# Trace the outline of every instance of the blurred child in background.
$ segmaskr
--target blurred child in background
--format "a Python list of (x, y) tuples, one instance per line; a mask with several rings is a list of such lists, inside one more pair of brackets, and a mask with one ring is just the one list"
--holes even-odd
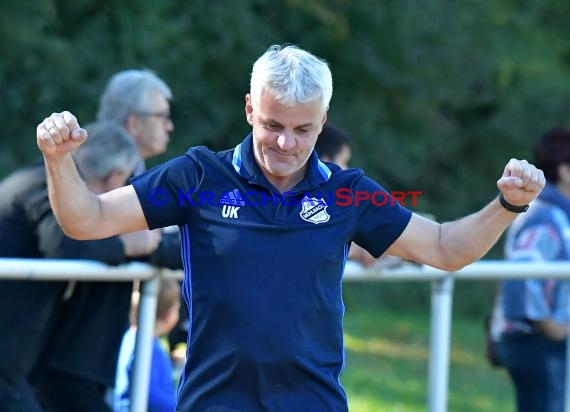
[[(164, 349), (160, 341), (161, 337), (167, 335), (178, 322), (180, 307), (180, 288), (178, 282), (173, 279), (161, 279), (158, 297), (152, 355), (150, 380), (148, 398), (148, 412), (171, 412), (175, 410), (176, 404), (176, 393), (174, 383), (173, 368), (168, 351)], [(117, 369), (114, 403), (114, 412), (130, 412), (130, 391), (133, 369), (138, 306), (138, 296), (136, 292), (133, 296), (132, 326), (125, 334), (121, 346)]]

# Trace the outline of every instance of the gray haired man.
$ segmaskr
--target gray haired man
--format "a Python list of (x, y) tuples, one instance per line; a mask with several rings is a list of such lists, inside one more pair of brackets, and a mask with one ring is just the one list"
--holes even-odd
[[(75, 258), (94, 259), (110, 264), (121, 264), (129, 258), (148, 254), (157, 247), (159, 237), (153, 231), (142, 231), (100, 240), (78, 241), (64, 236), (53, 213), (49, 202), (45, 166), (41, 160), (14, 172), (0, 182), (0, 256), (16, 258)], [(30, 374), (37, 368), (40, 357), (46, 354), (48, 337), (52, 336), (54, 325), (62, 325), (60, 316), (65, 292), (69, 290), (69, 282), (23, 281), (0, 281), (0, 300), (4, 307), (0, 314), (0, 330), (7, 332), (0, 336), (0, 411), (42, 411), (37, 401), (30, 384)], [(140, 159), (136, 146), (122, 128), (110, 122), (97, 122), (87, 126), (92, 141), (74, 151), (72, 156), (87, 187), (93, 193), (98, 194), (123, 186)]]
[[(75, 314), (66, 323), (66, 328), (58, 334), (47, 372), (37, 387), (40, 398), (49, 410), (80, 410), (84, 412), (109, 411), (105, 401), (105, 392), (114, 386), (117, 359), (123, 334), (126, 328), (132, 293), (132, 282), (80, 282), (68, 302), (66, 312)], [(140, 158), (131, 174), (136, 175), (145, 170), (144, 160), (164, 152), (174, 127), (170, 117), (170, 102), (173, 93), (163, 80), (149, 70), (125, 70), (112, 75), (101, 96), (97, 118), (101, 121), (114, 123), (123, 130), (137, 147)], [(181, 268), (179, 233), (156, 230), (152, 232), (161, 238), (159, 244), (145, 256), (140, 256), (136, 258), (160, 267)]]

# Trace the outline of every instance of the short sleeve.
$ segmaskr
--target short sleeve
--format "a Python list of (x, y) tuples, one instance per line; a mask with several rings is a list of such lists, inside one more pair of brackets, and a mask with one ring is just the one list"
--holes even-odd
[[(375, 257), (382, 255), (402, 233), (408, 224), (412, 215), (411, 211), (400, 204), (400, 202), (380, 185), (366, 176), (362, 176), (354, 183), (352, 195), (355, 199), (352, 207), (356, 207), (358, 219), (355, 234), (352, 240), (364, 248)], [(356, 198), (360, 192), (360, 198), (368, 197), (367, 199), (356, 203)]]
[(195, 204), (193, 195), (198, 192), (201, 173), (201, 169), (197, 162), (187, 155), (182, 155), (148, 170), (140, 175), (133, 177), (131, 181), (139, 200), (149, 227), (151, 229), (176, 225), (180, 226), (187, 223), (189, 215), (188, 208)]

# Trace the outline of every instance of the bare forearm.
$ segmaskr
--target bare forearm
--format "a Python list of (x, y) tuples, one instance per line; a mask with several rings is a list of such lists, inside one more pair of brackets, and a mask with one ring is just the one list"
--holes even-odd
[(446, 270), (456, 270), (484, 256), (497, 241), (508, 225), (516, 218), (517, 214), (506, 210), (502, 207), (497, 199), (495, 199), (480, 211), (453, 222), (444, 223), (440, 227), (440, 250), (443, 252), (442, 261)]
[(100, 214), (100, 205), (97, 196), (90, 192), (80, 177), (71, 155), (69, 155), (53, 160), (46, 159), (46, 164), (47, 178), (50, 202), (54, 213), (63, 230), (67, 236), (77, 239), (89, 239), (93, 237), (91, 231), (91, 221), (96, 219)]
[[(66, 235), (72, 238), (82, 240), (92, 240), (106, 238), (114, 235), (148, 229), (148, 224), (133, 186), (122, 186), (124, 182), (121, 171), (111, 171), (106, 179), (99, 179), (95, 176), (90, 176), (88, 181), (84, 183), (70, 155), (87, 140), (87, 131), (81, 128), (74, 115), (66, 111), (61, 113), (54, 113), (39, 124), (37, 128), (37, 143), (44, 156), (46, 166), (49, 196), (53, 212)], [(102, 194), (108, 187), (117, 188)], [(89, 189), (95, 190), (98, 196)]]
[[(416, 214), (412, 214), (410, 221), (400, 236), (388, 249), (388, 253), (409, 260), (425, 264), (448, 271), (455, 271), (474, 261), (483, 257), (499, 238), (507, 226), (516, 218), (517, 214), (506, 209), (499, 203), (499, 198), (496, 198), (480, 211), (453, 222), (439, 224)], [(545, 184), (544, 173), (524, 160), (511, 159), (505, 168), (502, 176), (497, 182), (497, 186), (509, 208), (514, 210), (522, 208), (537, 197)]]

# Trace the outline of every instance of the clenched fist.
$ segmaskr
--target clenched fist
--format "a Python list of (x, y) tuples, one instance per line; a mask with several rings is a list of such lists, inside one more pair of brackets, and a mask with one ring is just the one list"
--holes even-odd
[(503, 195), (506, 201), (516, 206), (520, 206), (528, 204), (537, 197), (545, 186), (545, 180), (544, 173), (533, 165), (524, 160), (511, 159), (506, 166), (501, 178), (497, 181), (497, 187)]
[(59, 157), (72, 152), (86, 140), (87, 136), (87, 132), (79, 126), (78, 122), (75, 116), (67, 111), (59, 113), (54, 113), (39, 124), (37, 128), (37, 143), (44, 156), (49, 157)]

